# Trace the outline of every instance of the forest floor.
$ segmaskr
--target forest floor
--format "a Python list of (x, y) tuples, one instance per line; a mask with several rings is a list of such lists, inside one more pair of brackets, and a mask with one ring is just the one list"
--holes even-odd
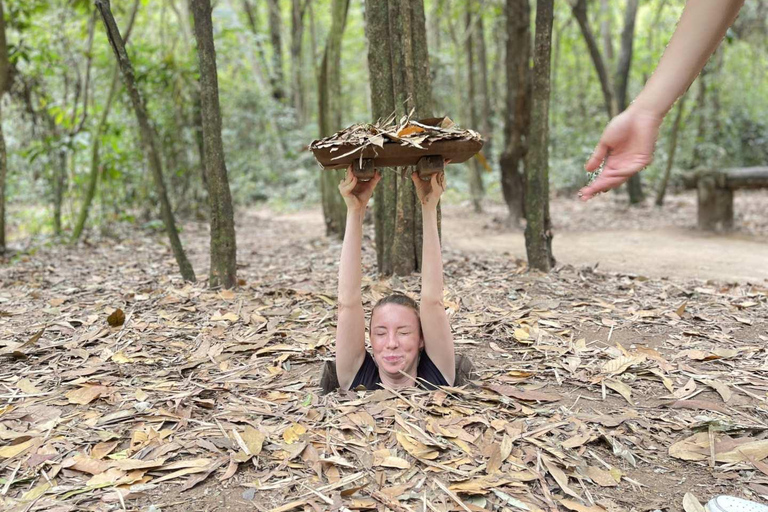
[[(242, 282), (237, 291), (214, 291), (181, 282), (164, 238), (127, 227), (75, 247), (56, 245), (16, 256), (0, 268), (0, 509), (16, 511), (133, 510), (189, 511), (238, 510), (280, 511), (297, 510), (509, 510), (599, 512), (696, 509), (694, 501), (725, 493), (760, 500), (768, 499), (768, 278), (766, 264), (768, 194), (737, 194), (735, 210), (740, 231), (727, 237), (694, 233), (695, 207), (690, 196), (672, 197), (665, 209), (627, 209), (615, 196), (604, 196), (586, 206), (566, 198), (552, 201), (556, 256), (562, 265), (547, 276), (526, 271), (517, 241), (521, 231), (504, 227), (502, 207), (488, 205), (489, 214), (473, 214), (464, 205), (444, 208), (445, 299), (459, 352), (473, 358), (477, 375), (473, 385), (430, 393), (417, 390), (319, 395), (318, 374), (323, 360), (332, 360), (339, 242), (325, 237), (320, 213), (277, 214), (261, 209), (238, 214), (238, 272)], [(393, 290), (418, 293), (418, 276), (376, 280), (372, 226), (367, 226), (363, 253), (365, 306)], [(208, 236), (205, 224), (188, 223), (182, 237), (200, 278), (207, 268)], [(711, 244), (709, 251), (690, 249), (694, 243)]]

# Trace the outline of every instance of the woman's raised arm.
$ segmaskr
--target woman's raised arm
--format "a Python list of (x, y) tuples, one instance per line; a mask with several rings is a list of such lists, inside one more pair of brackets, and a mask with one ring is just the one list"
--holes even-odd
[(424, 181), (414, 172), (412, 178), (422, 205), (423, 231), (422, 275), (422, 285), (420, 307), (420, 316), (425, 346), (428, 355), (443, 375), (449, 384), (453, 385), (455, 378), (455, 359), (454, 344), (449, 322), (443, 303), (443, 270), (440, 244), (437, 223), (437, 205), (441, 195), (445, 189), (445, 173), (433, 174), (430, 181)]
[(349, 389), (365, 357), (365, 317), (362, 304), (361, 285), (362, 276), (361, 261), (362, 226), (366, 208), (375, 187), (381, 177), (377, 171), (372, 180), (366, 182), (358, 181), (350, 167), (347, 171), (345, 178), (338, 186), (347, 206), (346, 228), (342, 248), (339, 270), (338, 297), (338, 314), (336, 340), (336, 368), (340, 389)]

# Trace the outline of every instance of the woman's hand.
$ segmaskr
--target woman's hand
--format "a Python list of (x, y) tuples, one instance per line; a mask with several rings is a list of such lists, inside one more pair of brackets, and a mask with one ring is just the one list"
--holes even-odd
[(364, 211), (370, 199), (377, 184), (381, 178), (380, 173), (376, 170), (373, 178), (368, 181), (361, 181), (357, 179), (352, 170), (351, 164), (347, 169), (345, 177), (339, 184), (339, 190), (344, 199), (348, 209), (354, 211)]
[(605, 129), (593, 154), (585, 165), (585, 169), (589, 172), (593, 172), (599, 168), (604, 159), (606, 166), (594, 182), (582, 188), (579, 193), (582, 200), (587, 201), (597, 194), (619, 186), (635, 174), (650, 164), (653, 158), (654, 147), (662, 120), (658, 115), (630, 107), (612, 120)]
[(420, 178), (417, 172), (413, 172), (411, 176), (418, 196), (422, 204), (422, 208), (436, 208), (442, 194), (445, 190), (445, 173), (443, 172), (432, 174), (429, 181), (425, 181)]

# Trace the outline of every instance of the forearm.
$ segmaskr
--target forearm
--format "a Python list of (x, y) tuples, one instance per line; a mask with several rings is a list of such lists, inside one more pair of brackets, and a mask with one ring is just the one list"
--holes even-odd
[(422, 207), (423, 228), (422, 275), (422, 287), (421, 296), (422, 302), (426, 301), (430, 301), (442, 303), (443, 295), (443, 272), (441, 250), (437, 224), (437, 211), (435, 207)]
[(678, 25), (654, 73), (633, 103), (631, 107), (654, 114), (661, 118), (667, 113), (674, 103), (687, 89), (699, 73), (724, 36), (736, 17), (745, 0), (688, 0)]
[(338, 301), (341, 308), (362, 305), (361, 291), (362, 272), (361, 264), (362, 224), (365, 210), (347, 210), (346, 226), (339, 267), (339, 278)]

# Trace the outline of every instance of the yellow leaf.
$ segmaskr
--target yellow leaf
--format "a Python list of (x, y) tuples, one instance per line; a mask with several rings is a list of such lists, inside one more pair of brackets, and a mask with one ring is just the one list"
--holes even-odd
[(108, 391), (108, 387), (99, 385), (86, 385), (86, 386), (70, 391), (65, 394), (69, 402), (73, 404), (86, 405)]
[(621, 356), (610, 361), (603, 365), (601, 372), (615, 375), (619, 375), (625, 371), (631, 366), (641, 363), (646, 360), (644, 355), (640, 355), (638, 356)]
[(134, 362), (134, 359), (127, 356), (121, 351), (116, 353), (111, 357), (111, 360), (119, 364), (131, 363)]
[(397, 431), (396, 437), (399, 442), (406, 452), (417, 458), (431, 460), (435, 459), (439, 456), (439, 452), (431, 448), (403, 433)]
[(558, 500), (564, 507), (570, 510), (577, 512), (606, 512), (605, 509), (597, 505), (591, 506), (592, 507), (582, 505), (575, 501), (567, 499)]
[(48, 490), (55, 486), (56, 486), (56, 481), (54, 480), (49, 483), (48, 481), (44, 481), (28, 491), (21, 497), (21, 501), (33, 501), (40, 497)]
[(25, 442), (0, 448), (0, 458), (11, 458), (16, 456), (28, 449), (33, 445), (35, 439), (31, 439)]
[(117, 468), (111, 468), (106, 471), (102, 473), (98, 474), (94, 476), (88, 481), (86, 485), (90, 487), (95, 487), (104, 484), (113, 484), (125, 476), (127, 476), (125, 472)]
[(284, 431), (282, 436), (284, 440), (287, 444), (291, 444), (296, 442), (303, 434), (307, 432), (307, 428), (295, 422), (293, 425)]
[(697, 498), (691, 493), (686, 493), (683, 498), (683, 507), (686, 512), (705, 512), (705, 508), (701, 504)]

